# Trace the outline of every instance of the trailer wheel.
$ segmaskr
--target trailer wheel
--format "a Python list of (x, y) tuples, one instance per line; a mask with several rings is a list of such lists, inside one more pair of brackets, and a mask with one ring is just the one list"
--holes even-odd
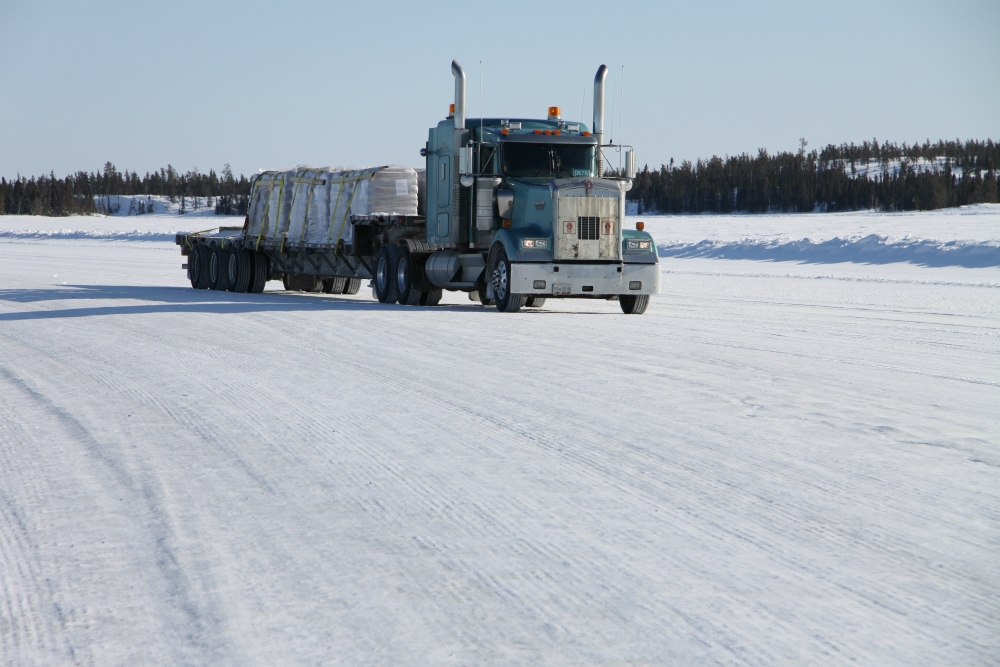
[(399, 295), (396, 278), (396, 274), (399, 251), (396, 245), (385, 244), (380, 247), (375, 260), (375, 289), (376, 297), (380, 303), (397, 303)]
[(233, 292), (244, 293), (248, 290), (251, 274), (251, 263), (249, 254), (247, 250), (237, 247), (231, 247), (228, 257), (227, 264), (227, 269), (229, 281), (229, 290)]
[(325, 278), (322, 282), (323, 286), (322, 291), (327, 294), (343, 294), (347, 279), (343, 277), (331, 277), (329, 278)]
[(511, 294), (510, 289), (511, 266), (505, 250), (501, 247), (496, 254), (492, 269), (489, 274), (492, 281), (493, 291), (497, 309), (501, 312), (511, 313), (519, 311), (526, 301), (526, 294)]
[(208, 286), (207, 263), (207, 253), (204, 246), (196, 245), (191, 248), (189, 256), (189, 277), (193, 288), (198, 289), (204, 289)]
[(421, 293), (420, 298), (419, 305), (424, 306), (435, 306), (439, 304), (443, 294), (443, 290), (439, 289), (435, 289), (430, 291)]
[(620, 306), (624, 314), (643, 314), (647, 309), (649, 301), (649, 295), (619, 295), (619, 302)]
[(209, 288), (218, 291), (228, 291), (227, 251), (220, 246), (214, 246), (209, 257)]
[(532, 307), (537, 308), (543, 306), (546, 301), (545, 297), (528, 296), (525, 303), (525, 307)]
[(416, 261), (407, 248), (400, 248), (397, 263), (396, 278), (397, 290), (399, 294), (398, 299), (399, 304), (414, 306), (420, 303), (421, 294), (415, 287), (415, 283), (418, 279)]
[(343, 294), (350, 295), (355, 295), (359, 292), (361, 285), (362, 280), (359, 278), (347, 278), (345, 284)]
[(265, 253), (258, 251), (247, 251), (251, 254), (252, 274), (248, 291), (252, 293), (262, 293), (269, 276), (270, 270), (270, 261)]

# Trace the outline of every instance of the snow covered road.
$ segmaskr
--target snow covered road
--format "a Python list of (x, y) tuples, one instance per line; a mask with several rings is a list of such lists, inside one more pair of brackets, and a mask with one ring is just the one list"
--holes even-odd
[(623, 316), (615, 302), (550, 301), (544, 309), (505, 316), (450, 294), (440, 308), (385, 307), (369, 298), (288, 293), (238, 294), (196, 291), (186, 285), (177, 247), (161, 241), (1, 238), (0, 263), (0, 665), (271, 665), (275, 664), (456, 665), (995, 665), (1000, 648), (1000, 275), (996, 268), (826, 265), (664, 258), (664, 290), (643, 317)]

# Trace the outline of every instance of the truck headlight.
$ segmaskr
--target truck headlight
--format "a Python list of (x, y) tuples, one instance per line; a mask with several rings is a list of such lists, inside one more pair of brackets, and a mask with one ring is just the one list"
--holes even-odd
[(545, 249), (547, 246), (547, 239), (529, 239), (525, 238), (527, 239), (522, 239), (522, 248), (541, 249)]
[(627, 240), (627, 250), (649, 250), (651, 247), (651, 241), (647, 240)]

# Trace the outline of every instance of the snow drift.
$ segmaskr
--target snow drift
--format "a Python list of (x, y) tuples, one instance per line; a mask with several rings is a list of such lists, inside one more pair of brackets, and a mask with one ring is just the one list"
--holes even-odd
[(800, 240), (746, 238), (736, 241), (701, 240), (695, 243), (682, 242), (658, 244), (658, 252), (661, 257), (685, 258), (698, 257), (722, 259), (741, 259), (822, 263), (850, 262), (876, 264), (907, 262), (924, 266), (957, 266), (976, 268), (1000, 266), (1000, 242), (995, 240), (978, 242), (972, 241), (920, 239), (911, 237), (898, 238), (876, 234), (864, 236), (837, 237), (817, 243), (806, 237)]

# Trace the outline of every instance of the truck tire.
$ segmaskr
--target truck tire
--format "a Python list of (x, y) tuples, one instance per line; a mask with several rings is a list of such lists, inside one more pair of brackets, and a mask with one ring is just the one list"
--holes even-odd
[(208, 272), (207, 261), (208, 257), (207, 246), (196, 245), (193, 246), (189, 255), (189, 273), (192, 287), (196, 289), (206, 289), (208, 286)]
[(229, 255), (227, 261), (227, 269), (229, 281), (229, 290), (233, 292), (244, 293), (248, 290), (249, 286), (251, 270), (249, 252), (236, 246), (230, 248)]
[(494, 297), (498, 311), (508, 313), (518, 312), (525, 302), (528, 295), (520, 294), (511, 294), (510, 287), (511, 266), (505, 250), (501, 248), (496, 254), (492, 269), (489, 273), (493, 288)]
[(252, 293), (259, 293), (263, 292), (270, 273), (270, 261), (265, 253), (258, 251), (247, 251), (251, 254), (252, 274), (248, 291)]
[(419, 305), (421, 294), (416, 288), (415, 284), (419, 278), (416, 262), (419, 258), (414, 258), (407, 248), (400, 247), (397, 261), (396, 280), (399, 304), (414, 306)]
[(213, 247), (209, 256), (209, 288), (218, 291), (228, 291), (227, 251), (221, 246), (218, 245)]
[(345, 284), (343, 294), (348, 295), (355, 295), (359, 292), (361, 285), (362, 280), (359, 278), (347, 278)]
[(424, 306), (435, 306), (439, 304), (443, 294), (443, 289), (435, 289), (430, 291), (421, 293), (420, 298), (419, 305)]
[(546, 301), (546, 297), (527, 296), (525, 303), (525, 307), (532, 307), (537, 308), (543, 306)]
[(397, 302), (399, 296), (396, 278), (396, 274), (399, 251), (397, 246), (389, 244), (383, 244), (376, 253), (374, 284), (376, 297), (380, 303), (392, 304)]
[(649, 295), (619, 295), (619, 302), (620, 306), (624, 314), (643, 314), (647, 309), (649, 301)]
[(331, 277), (323, 279), (323, 292), (327, 294), (342, 294), (346, 285), (347, 278), (341, 277)]

